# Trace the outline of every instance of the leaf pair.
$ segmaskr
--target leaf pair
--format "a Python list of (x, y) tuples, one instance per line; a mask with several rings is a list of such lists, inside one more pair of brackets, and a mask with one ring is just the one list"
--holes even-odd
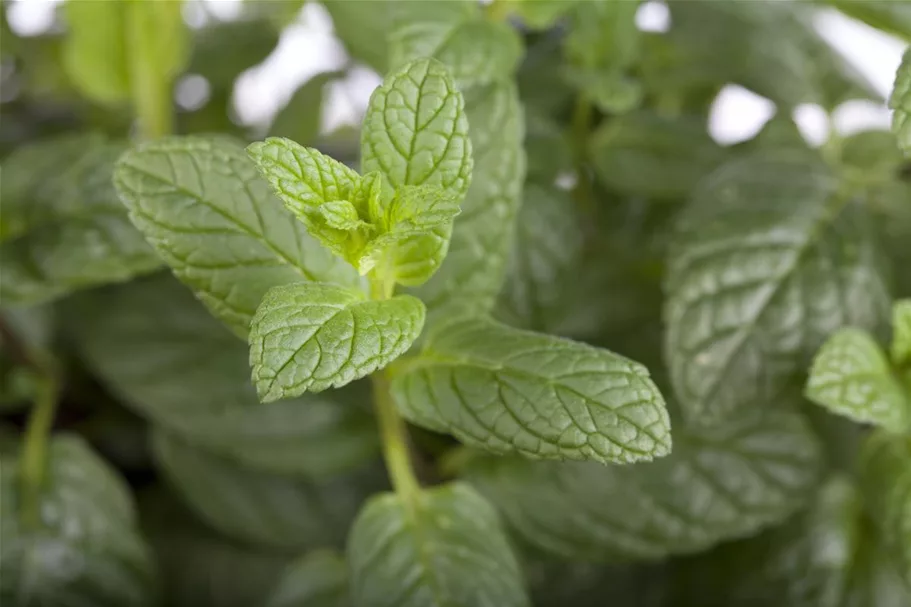
[[(396, 251), (413, 241), (437, 229), (448, 229), (454, 217), (459, 213), (458, 198), (443, 189), (432, 186), (403, 186), (391, 194), (381, 172), (372, 172), (362, 177), (351, 169), (311, 148), (305, 148), (287, 139), (271, 138), (248, 147), (248, 153), (290, 211), (306, 225), (309, 233), (328, 249), (351, 264), (362, 275), (369, 273), (379, 264), (381, 274), (392, 273), (390, 280), (411, 283)], [(383, 262), (387, 253), (390, 257), (389, 262)]]

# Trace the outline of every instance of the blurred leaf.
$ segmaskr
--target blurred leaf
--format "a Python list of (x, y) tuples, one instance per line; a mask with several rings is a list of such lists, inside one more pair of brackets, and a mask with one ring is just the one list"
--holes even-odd
[(721, 84), (735, 82), (788, 108), (804, 103), (817, 103), (826, 108), (833, 108), (841, 102), (853, 98), (879, 99), (875, 89), (848, 66), (844, 59), (817, 35), (810, 22), (813, 8), (802, 3), (780, 2), (677, 2), (670, 4), (672, 27), (668, 35), (682, 70), (674, 76), (682, 81), (707, 81)]
[[(186, 288), (169, 276), (161, 274), (128, 285), (84, 294), (65, 303), (63, 321), (90, 368), (128, 405), (160, 425), (204, 448), (255, 468), (278, 473), (320, 476), (358, 467), (376, 452), (377, 440), (372, 420), (365, 409), (369, 400), (355, 387), (327, 395), (312, 396), (260, 405), (249, 379), (248, 347), (208, 314)], [(356, 402), (340, 401), (349, 396)]]
[(658, 607), (664, 605), (666, 590), (662, 566), (608, 566), (586, 563), (549, 561), (535, 561), (527, 569), (533, 601), (536, 607), (605, 607), (616, 605), (627, 607)]
[(725, 152), (709, 136), (705, 124), (695, 117), (681, 117), (671, 120), (647, 110), (624, 115), (607, 122), (592, 134), (590, 142), (590, 153), (597, 177), (608, 187), (624, 195), (641, 196), (665, 200), (678, 200), (687, 196), (699, 180), (717, 167), (726, 157)]
[(157, 461), (166, 477), (191, 509), (204, 521), (220, 532), (239, 541), (276, 548), (300, 550), (324, 547), (342, 547), (349, 527), (364, 500), (372, 493), (386, 487), (374, 467), (320, 481), (313, 481), (263, 472), (195, 447), (174, 435), (158, 429), (153, 434), (152, 444)]
[(37, 512), (31, 514), (38, 519), (37, 527), (31, 527), (20, 503), (20, 474), (18, 456), (3, 454), (1, 459), (0, 530), (3, 540), (0, 563), (3, 573), (0, 583), (0, 602), (16, 607), (30, 605), (90, 605), (100, 607), (155, 606), (157, 594), (155, 572), (148, 550), (138, 532), (131, 495), (122, 480), (78, 436), (60, 436), (50, 441), (47, 473)]
[(291, 559), (287, 556), (235, 543), (211, 532), (192, 519), (169, 494), (154, 490), (142, 494), (139, 502), (144, 530), (154, 550), (162, 580), (164, 604), (168, 607), (257, 607), (262, 604), (263, 599), (279, 579)]
[(695, 600), (700, 607), (753, 607), (771, 605), (794, 607), (905, 607), (911, 599), (870, 527), (870, 522), (862, 517), (859, 493), (843, 478), (832, 478), (822, 489), (809, 509), (782, 526), (749, 540), (728, 545), (682, 565), (677, 574), (671, 607), (690, 607)]
[(32, 305), (55, 299), (72, 291), (111, 282), (120, 282), (158, 268), (162, 263), (139, 232), (132, 227), (111, 183), (114, 162), (123, 150), (123, 144), (105, 142), (103, 138), (93, 135), (70, 135), (35, 143), (20, 149), (4, 161), (2, 186), (3, 212), (0, 226), (0, 297), (5, 305)]
[(865, 506), (874, 525), (879, 530), (883, 545), (893, 560), (908, 589), (911, 599), (911, 436), (901, 436), (878, 430), (868, 437), (861, 452), (858, 477)]
[(232, 90), (236, 78), (245, 70), (263, 62), (277, 46), (280, 32), (271, 23), (264, 19), (220, 22), (212, 23), (195, 33), (193, 50), (186, 72), (192, 74), (199, 74), (206, 78), (213, 90), (222, 89)]
[(697, 433), (675, 425), (673, 453), (655, 462), (621, 466), (586, 463), (545, 463), (515, 458), (478, 457), (468, 461), (466, 478), (499, 508), (508, 524), (524, 542), (548, 554), (562, 559), (601, 562), (660, 559), (670, 555), (696, 553), (725, 540), (751, 535), (763, 527), (782, 521), (801, 507), (812, 494), (821, 471), (821, 450), (808, 426), (799, 415), (784, 412), (756, 422), (737, 421), (720, 428)]
[(315, 551), (293, 562), (283, 573), (276, 586), (269, 594), (265, 607), (348, 607), (352, 604), (349, 599), (348, 568), (344, 558), (340, 554), (330, 551)]
[(301, 144), (306, 145), (314, 143), (319, 135), (323, 111), (323, 101), (325, 94), (326, 86), (342, 76), (343, 72), (328, 72), (315, 75), (296, 91), (287, 104), (276, 116), (269, 130), (269, 136), (284, 137)]
[(862, 21), (875, 28), (903, 38), (907, 41), (911, 41), (911, 6), (900, 0), (822, 0), (838, 9), (849, 16)]
[(349, 54), (356, 60), (364, 63), (380, 73), (384, 73), (388, 70), (387, 59), (387, 43), (386, 36), (392, 27), (397, 0), (375, 0), (356, 2), (348, 0), (323, 0), (322, 2), (332, 18), (335, 33), (341, 40)]

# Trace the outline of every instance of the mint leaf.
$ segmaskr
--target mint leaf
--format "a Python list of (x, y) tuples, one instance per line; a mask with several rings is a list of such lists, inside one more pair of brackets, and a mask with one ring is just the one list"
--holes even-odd
[(293, 141), (304, 143), (312, 143), (319, 138), (320, 130), (326, 111), (324, 100), (328, 96), (329, 85), (339, 82), (344, 77), (344, 72), (323, 72), (315, 75), (308, 79), (294, 94), (285, 106), (275, 117), (269, 129), (269, 135), (286, 138)]
[[(468, 137), (468, 123), (464, 108), (464, 101), (443, 64), (431, 59), (419, 59), (406, 65), (386, 78), (371, 97), (363, 126), (361, 141), (362, 172), (379, 171), (395, 189), (405, 186), (435, 186), (456, 200), (461, 201), (469, 187), (472, 170), (472, 144)], [(430, 234), (416, 236), (398, 245), (391, 262), (398, 283), (413, 286), (424, 283), (439, 267), (446, 254), (452, 227), (447, 224), (432, 230)]]
[(309, 233), (336, 255), (358, 268), (365, 244), (373, 232), (371, 209), (381, 203), (373, 199), (382, 196), (380, 179), (376, 176), (363, 179), (352, 169), (312, 148), (306, 148), (290, 140), (278, 138), (269, 138), (264, 141), (251, 144), (247, 149), (249, 155), (288, 209), (306, 225)]
[(776, 152), (775, 157), (757, 156), (730, 162), (704, 181), (681, 216), (667, 259), (665, 317), (667, 324), (665, 348), (673, 385), (689, 420), (709, 422), (771, 405), (794, 377), (809, 366), (810, 358), (829, 334), (845, 325), (876, 331), (884, 325), (888, 312), (889, 298), (876, 239), (864, 208), (839, 194), (839, 181), (822, 165), (798, 153)]
[(342, 557), (334, 552), (326, 550), (312, 552), (290, 564), (283, 573), (276, 586), (269, 594), (265, 607), (349, 607), (348, 570), (347, 565)]
[(471, 143), (468, 137), (468, 122), (465, 115), (463, 98), (456, 88), (448, 71), (440, 62), (430, 59), (419, 59), (405, 65), (386, 78), (381, 86), (372, 93), (363, 127), (361, 145), (363, 173), (380, 171), (395, 189), (406, 185), (437, 186), (456, 196), (463, 196), (470, 184), (472, 164)]
[(904, 299), (896, 302), (893, 307), (892, 322), (893, 334), (892, 339), (891, 354), (893, 363), (900, 368), (911, 364), (911, 299)]
[(423, 328), (425, 309), (419, 299), (403, 294), (388, 300), (367, 300), (362, 292), (325, 284), (299, 283), (272, 288), (267, 292), (252, 322), (250, 337), (250, 360), (253, 371), (253, 380), (261, 399), (265, 402), (344, 385), (382, 368), (406, 352)]
[(157, 605), (155, 572), (150, 554), (139, 533), (131, 496), (126, 485), (108, 465), (94, 453), (80, 437), (65, 435), (50, 440), (45, 480), (37, 515), (40, 523), (35, 529), (25, 524), (20, 502), (20, 462), (16, 455), (3, 454), (0, 458), (0, 495), (0, 533), (4, 539), (0, 559), (3, 575), (0, 579), (0, 599), (12, 605), (55, 605), (82, 604), (103, 607), (136, 607)]
[(265, 473), (195, 447), (174, 435), (156, 428), (152, 437), (153, 451), (161, 471), (191, 509), (205, 522), (227, 536), (240, 541), (277, 548), (300, 550), (329, 546), (341, 546), (363, 500), (384, 486), (366, 470), (326, 480), (316, 481)]
[(479, 457), (468, 462), (467, 479), (498, 507), (511, 529), (531, 545), (561, 559), (611, 562), (619, 560), (657, 560), (670, 555), (694, 553), (726, 540), (750, 535), (763, 527), (780, 522), (802, 506), (815, 485), (822, 467), (822, 454), (810, 428), (799, 415), (783, 412), (759, 421), (737, 421), (723, 427), (698, 433), (685, 429), (675, 430), (673, 453), (652, 463), (629, 466), (607, 466), (590, 463), (545, 463), (516, 458)]
[(907, 50), (904, 55), (900, 66), (897, 71), (894, 86), (889, 101), (889, 107), (893, 110), (892, 123), (892, 131), (898, 139), (899, 146), (906, 154), (911, 153), (911, 50)]
[(432, 316), (444, 317), (448, 313), (461, 309), (487, 313), (493, 306), (505, 276), (507, 260), (512, 243), (513, 221), (520, 204), (525, 171), (525, 156), (522, 144), (524, 134), (523, 113), (515, 85), (507, 81), (471, 89), (465, 93), (467, 116), (472, 125), (471, 138), (476, 161), (472, 176), (472, 184), (461, 206), (462, 211), (455, 222), (448, 253), (438, 272), (415, 292), (427, 305)]
[(876, 341), (866, 332), (851, 328), (845, 328), (835, 333), (828, 339), (814, 359), (806, 389), (807, 398), (855, 421), (874, 424), (897, 431), (902, 431), (911, 426), (911, 401), (905, 393), (901, 384), (893, 374), (888, 358)]
[[(821, 488), (809, 508), (778, 528), (748, 540), (726, 545), (711, 553), (683, 563), (676, 573), (673, 593), (678, 599), (675, 605), (698, 604), (707, 607), (725, 607), (753, 605), (786, 605), (793, 607), (904, 607), (911, 598), (898, 576), (861, 510), (862, 495), (843, 477), (833, 477)], [(713, 590), (706, 594), (707, 583)]]
[(566, 306), (567, 294), (573, 293), (573, 286), (579, 279), (577, 270), (583, 265), (583, 235), (580, 220), (573, 211), (574, 201), (568, 191), (528, 183), (524, 188), (523, 204), (517, 219), (516, 233), (505, 284), (500, 296), (498, 310), (509, 323), (520, 327), (547, 331), (560, 316), (561, 308)]
[(576, 4), (576, 0), (517, 0), (510, 5), (511, 10), (520, 17), (524, 25), (532, 29), (544, 30), (552, 27)]
[(178, 277), (190, 286), (211, 312), (239, 335), (246, 335), (250, 321), (263, 295), (271, 287), (303, 280), (330, 281), (353, 286), (360, 284), (356, 273), (323, 249), (273, 196), (240, 146), (227, 138), (173, 137), (143, 144), (125, 154), (118, 163), (113, 178), (132, 220)]
[(352, 603), (360, 607), (527, 607), (531, 604), (525, 592), (521, 571), (494, 509), (470, 487), (457, 483), (422, 491), (408, 500), (393, 494), (382, 494), (373, 498), (360, 514), (351, 531), (348, 543)]
[(387, 60), (388, 46), (386, 37), (393, 24), (393, 16), (402, 4), (396, 0), (373, 0), (361, 3), (353, 3), (348, 0), (324, 0), (322, 3), (332, 18), (334, 31), (352, 57), (368, 65), (382, 74), (388, 69)]
[(523, 54), (523, 43), (517, 31), (507, 23), (485, 18), (478, 6), (465, 2), (437, 2), (430, 6), (405, 5), (398, 17), (396, 26), (389, 34), (390, 62), (392, 66), (399, 66), (416, 59), (432, 57), (448, 67), (454, 80), (462, 87), (485, 84), (507, 78), (514, 72)]
[(120, 401), (151, 421), (201, 447), (258, 470), (320, 478), (361, 466), (377, 453), (377, 435), (373, 420), (363, 406), (367, 397), (354, 387), (332, 393), (332, 398), (314, 395), (260, 405), (249, 375), (249, 347), (209, 314), (187, 289), (168, 275), (159, 275), (107, 290), (87, 292), (67, 301), (63, 309), (63, 325), (86, 364)]
[(96, 135), (71, 135), (44, 140), (21, 147), (4, 160), (2, 185), (0, 189), (3, 205), (0, 221), (0, 300), (7, 305), (33, 305), (53, 300), (77, 290), (113, 282), (120, 282), (156, 269), (162, 262), (131, 224), (110, 181), (115, 161), (123, 149), (123, 144), (108, 142)]
[(393, 371), (392, 391), (401, 412), (413, 423), (437, 431), (450, 433), (463, 442), (498, 454), (517, 453), (536, 459), (591, 460), (602, 462), (629, 463), (665, 456), (671, 451), (670, 424), (664, 401), (644, 366), (611, 352), (561, 338), (513, 329), (489, 319), (454, 317), (433, 328), (419, 357)]
[(650, 111), (644, 110), (617, 117), (607, 122), (592, 133), (590, 141), (590, 152), (596, 175), (606, 186), (622, 194), (665, 200), (676, 200), (688, 195), (698, 182), (725, 160), (725, 153), (709, 136), (701, 119), (694, 116), (684, 116), (672, 120)]
[(874, 523), (878, 526), (883, 543), (889, 552), (906, 584), (911, 590), (911, 438), (879, 431), (869, 436), (861, 452), (858, 478), (863, 492), (864, 502)]

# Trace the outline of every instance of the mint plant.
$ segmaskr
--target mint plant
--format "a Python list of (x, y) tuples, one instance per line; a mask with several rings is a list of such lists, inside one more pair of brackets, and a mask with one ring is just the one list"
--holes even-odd
[[(640, 3), (593, 0), (400, 1), (243, 2), (231, 19), (208, 15), (194, 2), (67, 0), (56, 12), (57, 26), (38, 36), (18, 35), (3, 16), (0, 121), (0, 603), (13, 606), (362, 607), (740, 606), (905, 607), (911, 604), (911, 193), (907, 158), (910, 68), (907, 52), (887, 102), (812, 27), (818, 3), (669, 1), (667, 32), (639, 29)], [(350, 61), (301, 85), (268, 125), (243, 125), (231, 108), (235, 79), (262, 60), (314, 10), (327, 14)], [(777, 112), (755, 136), (735, 145), (719, 145), (706, 126), (717, 93), (733, 82), (773, 102)], [(819, 148), (806, 144), (792, 116), (796, 107), (814, 103), (831, 117), (845, 101), (859, 99), (892, 108), (893, 129), (831, 134)], [(352, 125), (326, 130), (321, 116), (366, 66), (377, 72), (379, 83)], [(831, 0), (832, 7), (891, 34), (911, 39), (905, 7)], [(207, 100), (188, 94), (204, 81)]]

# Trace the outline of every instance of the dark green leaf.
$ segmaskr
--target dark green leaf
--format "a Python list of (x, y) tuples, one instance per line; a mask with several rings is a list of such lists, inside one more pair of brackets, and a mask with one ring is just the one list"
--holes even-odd
[(415, 292), (427, 305), (430, 316), (441, 318), (459, 308), (485, 313), (493, 307), (503, 282), (512, 241), (514, 218), (519, 207), (525, 171), (525, 156), (522, 146), (524, 132), (523, 117), (515, 85), (505, 82), (470, 89), (465, 93), (466, 111), (470, 124), (475, 167), (472, 173), (472, 183), (461, 206), (462, 211), (455, 221), (448, 254), (440, 269), (428, 282)]
[(746, 536), (786, 518), (803, 505), (816, 484), (822, 464), (820, 448), (807, 424), (797, 414), (781, 413), (761, 421), (739, 422), (699, 433), (676, 428), (672, 455), (655, 462), (630, 466), (607, 466), (591, 463), (537, 463), (521, 459), (480, 457), (469, 462), (467, 478), (500, 509), (510, 527), (527, 543), (562, 559), (593, 561), (656, 560), (671, 555), (699, 552), (724, 540)]
[(124, 281), (136, 275), (147, 273), (161, 265), (159, 258), (130, 223), (111, 183), (114, 163), (123, 149), (122, 144), (108, 143), (98, 135), (71, 135), (35, 143), (21, 148), (4, 161), (2, 188), (3, 211), (0, 227), (0, 299), (6, 305), (32, 305), (54, 299), (76, 290), (107, 283)]
[(348, 607), (352, 604), (349, 599), (348, 568), (342, 556), (330, 551), (312, 552), (292, 563), (284, 572), (277, 585), (270, 594), (265, 607)]
[(894, 87), (889, 100), (889, 107), (893, 110), (892, 123), (892, 130), (898, 140), (899, 147), (907, 154), (911, 154), (911, 48), (905, 52), (897, 72)]
[(675, 201), (688, 195), (698, 182), (725, 160), (725, 153), (710, 137), (704, 124), (694, 117), (668, 119), (647, 110), (618, 117), (607, 122), (593, 133), (590, 143), (590, 152), (597, 177), (608, 187), (622, 194)]
[(52, 440), (49, 447), (46, 483), (40, 497), (37, 526), (32, 527), (21, 509), (19, 459), (14, 455), (4, 454), (0, 460), (2, 487), (0, 491), (0, 533), (3, 544), (0, 561), (3, 574), (0, 580), (0, 602), (14, 607), (36, 605), (89, 605), (100, 607), (156, 606), (157, 587), (150, 554), (138, 532), (132, 497), (122, 480), (77, 436), (62, 436)]
[(911, 594), (911, 437), (891, 434), (879, 430), (868, 437), (861, 453), (859, 479), (865, 503), (873, 522), (879, 529), (883, 544), (893, 559)]
[(753, 607), (769, 605), (796, 607), (905, 607), (911, 600), (911, 595), (904, 588), (866, 519), (862, 517), (859, 493), (843, 478), (833, 478), (821, 490), (810, 508), (781, 527), (752, 539), (728, 545), (684, 565), (677, 574), (678, 582), (672, 607), (689, 607), (695, 603), (703, 607)]
[(530, 607), (521, 571), (494, 509), (471, 488), (463, 484), (452, 484), (426, 490), (406, 498), (386, 493), (373, 498), (358, 517), (349, 537), (348, 550), (353, 604), (359, 607)]
[(309, 144), (314, 142), (319, 134), (323, 112), (323, 105), (324, 93), (328, 85), (341, 76), (339, 72), (328, 72), (315, 75), (296, 91), (287, 104), (277, 115), (269, 129), (269, 136), (284, 137), (302, 144)]
[(781, 152), (771, 156), (748, 157), (725, 165), (700, 185), (679, 221), (677, 233), (668, 256), (665, 314), (667, 324), (666, 353), (673, 385), (688, 419), (706, 422), (771, 406), (791, 381), (805, 371), (813, 355), (830, 333), (847, 324), (877, 332), (884, 328), (888, 314), (889, 298), (877, 240), (866, 209), (839, 191), (839, 182), (825, 167), (802, 154)]
[(204, 521), (220, 532), (237, 540), (270, 547), (300, 550), (331, 546), (342, 547), (349, 527), (362, 503), (370, 493), (383, 487), (373, 474), (373, 469), (321, 481), (312, 481), (262, 472), (192, 446), (184, 440), (157, 429), (153, 436), (153, 446), (157, 461), (170, 482), (194, 512)]

